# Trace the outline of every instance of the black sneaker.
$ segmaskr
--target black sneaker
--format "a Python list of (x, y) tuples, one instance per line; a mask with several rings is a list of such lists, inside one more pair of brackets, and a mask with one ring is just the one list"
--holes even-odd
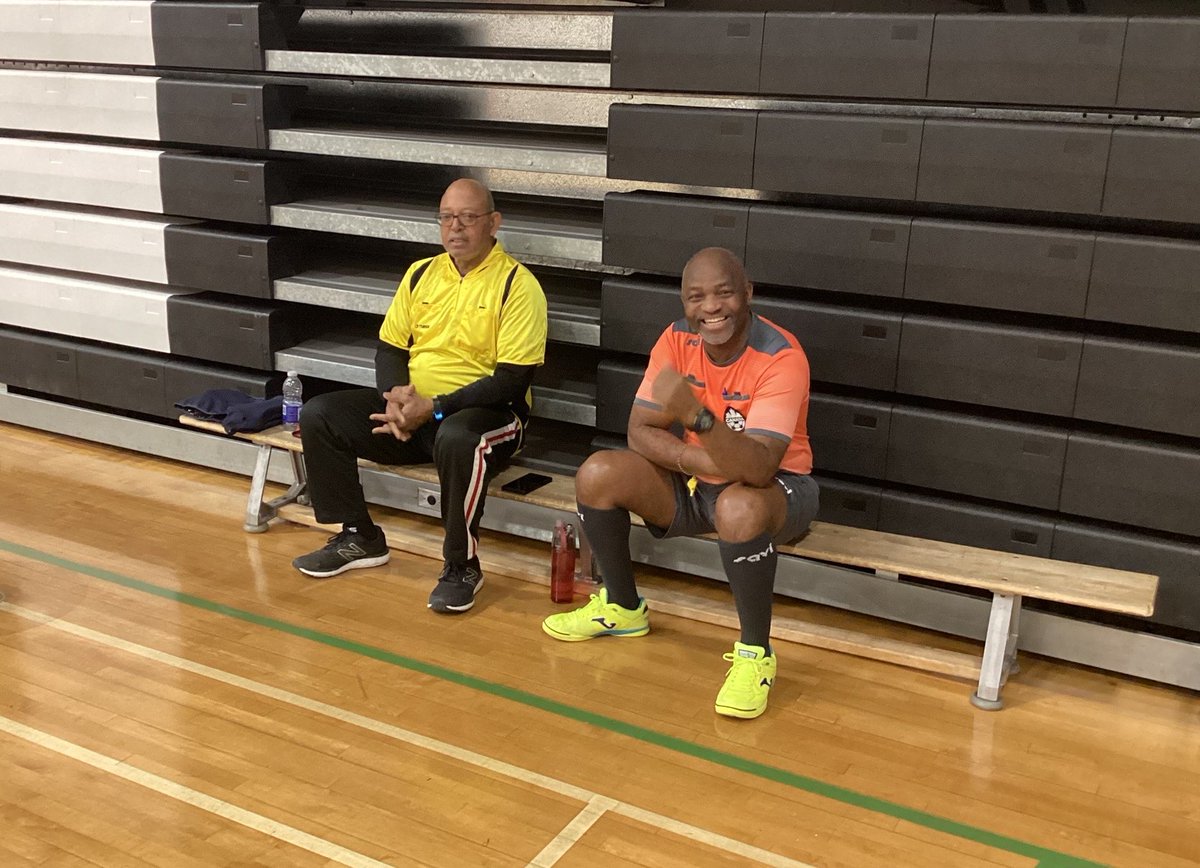
[(471, 609), (474, 604), (474, 598), (484, 583), (483, 574), (477, 566), (469, 564), (446, 564), (434, 589), (429, 598), (428, 607), (437, 612), (448, 613), (460, 613)]
[(388, 563), (391, 554), (382, 531), (373, 539), (368, 539), (360, 533), (344, 530), (329, 538), (326, 547), (294, 559), (293, 566), (306, 575), (317, 578), (325, 578), (338, 575), (347, 570), (380, 566)]

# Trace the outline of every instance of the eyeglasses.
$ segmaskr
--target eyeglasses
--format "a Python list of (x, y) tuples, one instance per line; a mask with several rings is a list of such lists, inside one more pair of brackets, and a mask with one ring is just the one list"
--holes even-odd
[(470, 227), (485, 217), (495, 212), (494, 210), (478, 214), (468, 212), (456, 214), (446, 213), (438, 213), (436, 216), (437, 222), (444, 227), (450, 227), (456, 219), (464, 227)]

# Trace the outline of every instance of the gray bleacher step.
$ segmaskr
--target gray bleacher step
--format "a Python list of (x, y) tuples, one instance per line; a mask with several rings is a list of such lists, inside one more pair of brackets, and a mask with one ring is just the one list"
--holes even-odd
[[(337, 332), (309, 340), (275, 354), (276, 367), (280, 370), (294, 370), (303, 375), (361, 386), (374, 386), (374, 358), (377, 340), (373, 335), (364, 335), (351, 332)], [(534, 399), (533, 416), (594, 427), (596, 415), (595, 385), (563, 377), (556, 377), (544, 367), (533, 389)]]
[[(271, 222), (275, 226), (430, 244), (440, 244), (440, 232), (435, 217), (436, 206), (427, 199), (411, 200), (360, 193), (352, 195), (330, 195), (271, 206)], [(502, 208), (505, 219), (498, 235), (509, 252), (523, 262), (549, 264), (596, 271), (612, 269), (601, 266), (602, 228), (599, 210), (571, 215), (539, 213), (538, 207), (505, 203)]]
[[(550, 8), (538, 10), (489, 9), (485, 10), (379, 9), (331, 9), (307, 8), (304, 12), (290, 46), (296, 49), (306, 38), (342, 42), (371, 43), (420, 48), (458, 46), (485, 49), (506, 49), (607, 52), (611, 49), (612, 27), (612, 10)], [(592, 0), (593, 5), (622, 6), (614, 2), (598, 3)]]
[(402, 131), (383, 128), (348, 126), (315, 126), (270, 130), (268, 142), (271, 150), (332, 156), (399, 161), (426, 164), (463, 166), (602, 177), (606, 175), (607, 156), (604, 143), (575, 136), (551, 133), (503, 133), (490, 130), (444, 131)]
[(402, 272), (390, 269), (376, 269), (359, 266), (331, 265), (286, 278), (276, 279), (273, 283), (273, 295), (276, 299), (332, 308), (377, 314), (385, 313), (395, 293)]
[[(404, 269), (373, 268), (368, 266), (332, 265), (286, 278), (278, 279), (273, 282), (273, 297), (280, 300), (381, 315), (387, 312)], [(588, 346), (600, 346), (600, 320), (598, 287), (581, 285), (569, 278), (538, 275), (547, 297), (549, 312), (549, 339), (557, 342)]]
[(593, 88), (608, 88), (610, 84), (610, 67), (607, 61), (568, 61), (537, 59), (514, 59), (483, 57), (439, 57), (435, 56), (308, 51), (270, 50), (265, 52), (266, 71), (274, 73), (300, 73), (343, 77), (446, 81)]

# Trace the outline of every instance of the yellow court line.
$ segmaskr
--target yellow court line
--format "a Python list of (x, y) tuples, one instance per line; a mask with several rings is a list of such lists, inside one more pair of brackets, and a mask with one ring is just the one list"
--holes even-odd
[(635, 806), (542, 774), (332, 705), (147, 647), (73, 623), (5, 602), (0, 602), (0, 610), (68, 634), (199, 675), (335, 719), (506, 777), (512, 778), (587, 803), (598, 798), (611, 803), (607, 810), (720, 850), (776, 868), (815, 868), (810, 865), (672, 818)]
[(0, 715), (0, 730), (9, 734), (195, 807), (351, 868), (388, 868), (387, 864), (264, 816), (146, 771)]

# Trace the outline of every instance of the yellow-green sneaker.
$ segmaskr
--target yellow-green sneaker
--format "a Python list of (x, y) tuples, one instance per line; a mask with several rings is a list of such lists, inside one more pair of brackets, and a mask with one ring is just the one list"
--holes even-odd
[(726, 716), (749, 719), (759, 717), (766, 709), (770, 690), (776, 675), (777, 664), (775, 654), (767, 655), (765, 648), (735, 642), (733, 652), (724, 654), (723, 659), (732, 663), (715, 703), (715, 712)]
[(562, 641), (581, 641), (601, 636), (635, 637), (645, 635), (649, 630), (648, 610), (644, 600), (639, 600), (639, 608), (632, 610), (607, 602), (607, 588), (601, 588), (599, 594), (590, 595), (589, 602), (584, 606), (569, 612), (553, 614), (544, 619), (542, 627), (547, 634)]

